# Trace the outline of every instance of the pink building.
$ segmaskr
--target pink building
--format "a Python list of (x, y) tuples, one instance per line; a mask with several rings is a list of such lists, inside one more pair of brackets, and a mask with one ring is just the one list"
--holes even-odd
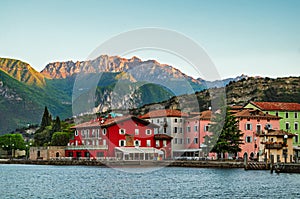
[(238, 153), (238, 157), (240, 158), (247, 157), (251, 159), (257, 159), (260, 153), (260, 152), (258, 147), (260, 142), (259, 134), (261, 134), (265, 129), (266, 128), (270, 129), (279, 130), (280, 129), (280, 125), (279, 123), (280, 117), (275, 116), (263, 113), (262, 111), (250, 109), (242, 109), (238, 111), (233, 111), (234, 116), (238, 119), (239, 123), (239, 128), (242, 132), (243, 134), (243, 138), (242, 136), (243, 143), (241, 146), (242, 151)]

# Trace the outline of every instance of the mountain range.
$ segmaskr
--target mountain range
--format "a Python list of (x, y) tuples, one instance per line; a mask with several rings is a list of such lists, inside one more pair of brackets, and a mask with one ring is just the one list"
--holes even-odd
[[(168, 105), (162, 103), (165, 107), (171, 106), (172, 100), (179, 96), (187, 96), (196, 92), (202, 105), (208, 106), (207, 97), (204, 93), (211, 88), (217, 88), (226, 86), (226, 91), (230, 92), (230, 102), (237, 104), (248, 99), (238, 93), (243, 93), (243, 91), (233, 89), (237, 84), (240, 90), (240, 82), (248, 82), (243, 86), (250, 84), (258, 91), (263, 93), (272, 87), (273, 81), (268, 81), (262, 82), (260, 78), (253, 78), (243, 75), (238, 77), (215, 81), (206, 81), (200, 78), (195, 79), (183, 73), (179, 70), (167, 64), (161, 64), (154, 60), (143, 61), (135, 56), (130, 59), (122, 58), (118, 56), (102, 55), (93, 60), (72, 62), (74, 61), (48, 63), (41, 72), (37, 72), (28, 64), (19, 60), (4, 58), (0, 58), (0, 134), (8, 132), (20, 127), (24, 127), (28, 124), (39, 124), (45, 106), (47, 106), (53, 116), (59, 116), (63, 119), (84, 113), (98, 112), (107, 111), (113, 109), (122, 109), (135, 110), (140, 107), (157, 104), (160, 102), (169, 103)], [(297, 92), (299, 91), (299, 85), (292, 81), (284, 84), (293, 85)], [(260, 87), (254, 84), (256, 81), (268, 86)], [(268, 95), (278, 91), (271, 90)], [(257, 93), (251, 90), (252, 95)]]

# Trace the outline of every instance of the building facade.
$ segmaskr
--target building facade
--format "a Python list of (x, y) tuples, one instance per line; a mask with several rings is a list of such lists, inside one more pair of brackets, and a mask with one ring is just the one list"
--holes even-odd
[(70, 141), (66, 150), (66, 156), (74, 158), (85, 159), (83, 158), (92, 159), (116, 159), (131, 160), (136, 159), (147, 160), (150, 158), (161, 156), (161, 158), (168, 158), (168, 154), (170, 154), (169, 148), (171, 139), (170, 137), (164, 137), (161, 141), (166, 145), (160, 145), (157, 150), (156, 145), (155, 134), (158, 134), (158, 126), (147, 121), (134, 116), (128, 115), (129, 116), (124, 116), (112, 118), (99, 118), (95, 120), (77, 125), (73, 127), (75, 130), (74, 139)]
[(245, 158), (245, 157), (249, 159), (256, 160), (262, 155), (262, 150), (258, 147), (260, 142), (260, 134), (264, 132), (265, 129), (270, 129), (279, 130), (280, 128), (279, 122), (280, 118), (276, 116), (265, 113), (259, 110), (249, 109), (241, 109), (241, 110), (233, 112), (233, 114), (239, 122), (239, 129), (243, 135), (242, 140), (243, 144), (241, 144), (241, 149), (242, 151), (237, 154), (239, 158)]
[(267, 130), (258, 136), (260, 136), (260, 151), (261, 149), (263, 155), (259, 156), (259, 161), (271, 162), (275, 163), (278, 162), (282, 162), (289, 163), (294, 162), (293, 142), (293, 138), (295, 135), (282, 130)]
[(277, 116), (282, 118), (280, 121), (280, 129), (288, 132), (291, 133), (295, 134), (294, 139), (294, 145), (298, 145), (299, 143), (300, 129), (299, 125), (300, 123), (300, 104), (298, 103), (275, 102), (274, 102), (250, 102), (244, 106), (246, 107), (244, 108), (249, 108), (258, 109), (264, 112), (265, 113)]
[(188, 116), (188, 114), (177, 110), (165, 109), (167, 110), (156, 110), (148, 112), (148, 113), (141, 116), (142, 119), (145, 119), (153, 124), (160, 126), (159, 127), (159, 133), (168, 135), (173, 138), (172, 141), (171, 147), (172, 151), (171, 156), (172, 157), (180, 155), (176, 153), (181, 153), (185, 148), (185, 137), (184, 132), (185, 124), (185, 120)]

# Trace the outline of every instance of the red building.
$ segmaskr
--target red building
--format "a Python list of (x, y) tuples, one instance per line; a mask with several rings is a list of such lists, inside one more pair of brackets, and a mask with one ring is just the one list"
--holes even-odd
[(109, 158), (129, 160), (139, 159), (143, 160), (156, 159), (157, 157), (168, 158), (170, 151), (170, 143), (172, 138), (168, 136), (161, 137), (158, 133), (158, 126), (137, 117), (128, 115), (129, 116), (124, 116), (112, 118), (99, 118), (99, 119), (77, 125), (72, 128), (76, 129), (74, 135), (74, 139), (70, 141), (66, 150), (66, 156), (76, 158), (90, 158), (94, 159)]

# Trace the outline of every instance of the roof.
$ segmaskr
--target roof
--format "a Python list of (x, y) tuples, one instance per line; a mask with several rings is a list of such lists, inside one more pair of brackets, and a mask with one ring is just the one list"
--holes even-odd
[(104, 128), (115, 125), (116, 124), (125, 121), (129, 120), (133, 120), (139, 123), (141, 123), (145, 125), (147, 125), (150, 127), (156, 128), (160, 127), (156, 125), (132, 115), (128, 115), (124, 116), (118, 117), (108, 119), (98, 118), (89, 122), (82, 123), (77, 125), (71, 128), (77, 129), (78, 128), (94, 128), (98, 127)]
[(163, 110), (157, 110), (151, 111), (141, 116), (140, 118), (145, 119), (151, 118), (166, 117), (188, 117), (188, 114), (184, 112), (177, 110), (169, 109), (165, 109)]
[(233, 114), (235, 117), (240, 118), (249, 118), (260, 119), (264, 119), (277, 120), (281, 119), (280, 117), (268, 114), (265, 113), (259, 110), (247, 109), (243, 109)]
[(268, 132), (266, 133), (261, 134), (260, 136), (262, 137), (267, 136), (273, 136), (282, 137), (286, 135), (288, 135), (288, 137), (292, 137), (296, 135), (295, 134), (289, 133), (285, 131), (281, 130), (268, 130)]
[(200, 120), (210, 120), (212, 116), (212, 111), (211, 110), (207, 110), (202, 112), (201, 111)]
[(155, 140), (170, 140), (174, 138), (166, 134), (155, 134), (154, 137)]
[(250, 102), (251, 104), (264, 111), (300, 111), (300, 104), (298, 103), (280, 102)]

